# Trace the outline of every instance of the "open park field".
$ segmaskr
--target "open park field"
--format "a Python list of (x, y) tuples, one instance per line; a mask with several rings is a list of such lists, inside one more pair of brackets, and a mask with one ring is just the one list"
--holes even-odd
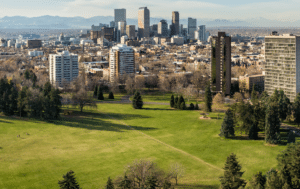
[(129, 104), (98, 104), (98, 109), (84, 109), (83, 114), (75, 110), (71, 116), (62, 116), (61, 121), (47, 122), (27, 119), (23, 120), (16, 117), (0, 116), (0, 188), (10, 189), (15, 188), (59, 188), (57, 183), (67, 171), (71, 170), (75, 172), (77, 180), (82, 188), (103, 188), (109, 175), (112, 179), (124, 173), (125, 166), (136, 159), (144, 158), (151, 159), (166, 171), (171, 163), (180, 162), (186, 169), (184, 177), (179, 180), (180, 188), (219, 188), (219, 177), (223, 172), (223, 167), (227, 156), (231, 153), (235, 153), (245, 172), (243, 178), (250, 179), (258, 170), (264, 173), (272, 167), (277, 166), (276, 155), (286, 147), (284, 146), (266, 146), (263, 140), (247, 140), (225, 139), (218, 136), (223, 119), (216, 119), (218, 115), (223, 118), (224, 113), (215, 112), (208, 115), (213, 119), (207, 120), (200, 120), (199, 111), (179, 110), (174, 110), (165, 105), (144, 105), (144, 109), (136, 110)]

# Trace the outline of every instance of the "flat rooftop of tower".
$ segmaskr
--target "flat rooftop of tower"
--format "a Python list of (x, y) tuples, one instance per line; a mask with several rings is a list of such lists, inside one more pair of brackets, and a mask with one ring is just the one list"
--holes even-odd
[(293, 38), (300, 37), (292, 34), (283, 34), (281, 35), (269, 35), (264, 37), (267, 38)]

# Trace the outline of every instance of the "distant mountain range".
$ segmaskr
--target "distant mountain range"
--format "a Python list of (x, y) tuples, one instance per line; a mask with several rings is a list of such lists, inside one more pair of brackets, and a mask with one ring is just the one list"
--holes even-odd
[[(99, 25), (99, 23), (108, 24), (115, 19), (113, 16), (97, 16), (89, 18), (77, 17), (66, 17), (52, 16), (44, 15), (46, 16), (34, 17), (28, 17), (20, 16), (6, 17), (0, 18), (0, 29), (90, 29), (92, 24)], [(198, 19), (198, 25), (205, 25), (208, 27), (296, 27), (300, 27), (300, 20), (294, 22), (286, 21), (270, 20), (259, 17), (261, 18), (242, 20), (233, 20), (217, 19), (213, 20), (205, 19)], [(127, 19), (127, 24), (132, 25), (137, 25), (137, 19)], [(151, 25), (156, 24), (163, 18), (151, 18), (150, 21)], [(187, 19), (180, 19), (180, 24), (183, 24), (186, 28), (187, 24)], [(171, 22), (171, 18), (166, 19), (169, 25)]]

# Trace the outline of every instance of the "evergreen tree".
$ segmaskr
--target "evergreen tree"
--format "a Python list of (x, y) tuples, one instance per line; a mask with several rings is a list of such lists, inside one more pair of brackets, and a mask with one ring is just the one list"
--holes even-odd
[(74, 173), (71, 169), (66, 175), (63, 175), (63, 180), (59, 181), (58, 182), (60, 189), (80, 189), (80, 187), (76, 180)]
[(232, 153), (229, 157), (228, 155), (225, 165), (224, 170), (224, 176), (220, 177), (221, 187), (219, 188), (224, 189), (238, 189), (241, 187), (245, 187), (246, 183), (246, 181), (242, 179), (241, 178), (243, 174), (243, 172), (241, 172), (241, 166), (238, 162), (235, 154)]
[(110, 92), (109, 95), (108, 99), (114, 99), (114, 97), (113, 92)]
[(280, 142), (280, 121), (279, 116), (278, 105), (276, 102), (272, 102), (268, 105), (266, 113), (265, 138), (266, 143), (277, 144)]
[(190, 110), (194, 110), (195, 108), (194, 104), (192, 102), (189, 107)]
[(198, 102), (197, 104), (196, 102), (195, 109), (195, 110), (199, 110)]
[(52, 88), (52, 87), (49, 81), (45, 83), (43, 90), (44, 96), (48, 96)]
[(266, 176), (261, 174), (263, 173), (261, 172), (259, 172), (253, 176), (249, 184), (250, 184), (249, 189), (263, 189), (265, 188), (266, 180)]
[(234, 123), (232, 111), (229, 108), (226, 112), (225, 116), (222, 123), (220, 132), (219, 136), (227, 138), (230, 136), (234, 136), (235, 135), (234, 132), (235, 134), (234, 127)]
[(177, 108), (182, 110), (182, 107), (181, 106), (184, 101), (185, 103), (183, 96), (181, 95), (178, 100), (177, 104)]
[(143, 105), (142, 97), (141, 96), (139, 92), (136, 92), (133, 99), (132, 104), (135, 109), (142, 109)]
[(172, 94), (170, 102), (170, 107), (172, 107), (173, 109), (175, 101), (174, 100), (174, 95)]
[(278, 101), (279, 109), (279, 116), (282, 122), (283, 121), (286, 119), (287, 115), (289, 115), (290, 110), (289, 106), (290, 108), (290, 102), (289, 98), (285, 95), (283, 90), (280, 90), (279, 103)]
[(174, 102), (174, 108), (179, 108), (177, 107), (179, 99), (178, 96), (176, 96)]
[(293, 105), (294, 121), (298, 126), (299, 128), (300, 120), (300, 93), (298, 93), (294, 101)]
[(130, 189), (131, 187), (131, 180), (127, 178), (129, 177), (126, 176), (126, 173), (122, 181), (120, 182), (119, 187), (122, 189)]
[(282, 189), (282, 187), (283, 185), (281, 180), (279, 176), (277, 171), (276, 170), (272, 168), (271, 170), (267, 172), (266, 187), (264, 188), (269, 189)]
[(255, 90), (255, 84), (253, 84), (251, 95), (251, 101), (252, 103), (256, 103), (257, 99), (258, 101), (257, 92)]
[(94, 89), (94, 97), (95, 97), (99, 96), (97, 95), (98, 91), (98, 86), (96, 85)]
[(52, 119), (58, 119), (60, 117), (61, 107), (62, 106), (61, 101), (60, 91), (57, 89), (55, 89), (53, 88), (50, 93), (50, 99), (52, 115)]
[(212, 110), (212, 94), (210, 89), (210, 85), (208, 85), (206, 86), (205, 95), (205, 109), (207, 112), (211, 112)]
[(181, 111), (182, 110), (185, 110), (186, 108), (185, 102), (183, 101), (180, 106)]
[(280, 96), (278, 91), (279, 90), (275, 89), (273, 94), (270, 96), (269, 101), (270, 102), (274, 102), (278, 103), (279, 101)]
[(265, 91), (264, 90), (260, 96), (260, 100), (264, 106), (265, 105), (266, 105), (269, 100), (269, 96), (267, 92)]
[(110, 177), (108, 177), (108, 179), (107, 183), (105, 187), (105, 189), (114, 189), (114, 185)]
[(103, 91), (101, 87), (99, 87), (98, 96), (98, 100), (104, 100)]
[(158, 188), (158, 183), (157, 185), (158, 180), (156, 176), (149, 176), (146, 181), (146, 188), (149, 189), (156, 189), (157, 186)]
[(249, 137), (250, 139), (254, 139), (254, 140), (258, 139), (258, 132), (259, 130), (257, 122), (253, 122), (253, 123), (250, 129), (249, 133)]
[(18, 105), (18, 109), (20, 117), (25, 116), (26, 112), (25, 111), (25, 103), (26, 105), (25, 101), (27, 92), (27, 88), (25, 87), (23, 87), (18, 96), (17, 105)]

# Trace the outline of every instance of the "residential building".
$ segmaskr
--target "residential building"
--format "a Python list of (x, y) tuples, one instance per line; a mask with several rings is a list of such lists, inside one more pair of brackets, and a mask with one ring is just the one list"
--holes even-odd
[(166, 20), (161, 20), (158, 24), (158, 35), (161, 37), (167, 37), (168, 35), (168, 25)]
[(194, 32), (196, 31), (197, 27), (197, 19), (194, 19), (189, 17), (188, 20), (188, 37), (189, 35), (190, 39), (194, 39)]
[(62, 86), (65, 82), (69, 83), (70, 82), (78, 76), (78, 55), (76, 54), (71, 54), (67, 51), (63, 51), (62, 53), (54, 54), (50, 54), (49, 57), (49, 68), (50, 80), (51, 84), (55, 85), (56, 86)]
[(172, 14), (172, 19), (171, 32), (171, 36), (176, 35), (180, 34), (179, 33), (179, 12), (175, 11), (173, 11)]
[(110, 81), (112, 82), (121, 75), (126, 74), (124, 73), (128, 74), (135, 73), (135, 69), (134, 50), (133, 51), (132, 47), (128, 47), (128, 46), (123, 44), (119, 44), (111, 48), (109, 55), (109, 59), (110, 77)]
[(139, 38), (148, 37), (150, 37), (150, 12), (148, 8), (146, 7), (140, 7), (138, 13), (138, 28)]
[(264, 87), (266, 92), (271, 96), (276, 88), (278, 90), (282, 89), (292, 103), (296, 96), (300, 91), (300, 36), (294, 36), (290, 34), (286, 34), (279, 36), (277, 32), (273, 32), (271, 36), (265, 36), (265, 85)]
[(27, 47), (30, 48), (38, 48), (42, 47), (42, 41), (40, 40), (27, 40)]
[(226, 95), (230, 95), (231, 89), (231, 37), (227, 36), (226, 36), (225, 32), (218, 32), (218, 36), (216, 36), (212, 37), (211, 42), (211, 51), (212, 49), (211, 56), (211, 86), (212, 92), (218, 93), (218, 92), (222, 93)]
[(240, 90), (252, 91), (253, 87), (254, 84), (255, 86), (255, 90), (260, 92), (264, 91), (264, 82), (265, 76), (263, 75), (254, 75), (248, 76), (250, 75), (246, 75), (244, 76), (239, 76), (239, 86)]

